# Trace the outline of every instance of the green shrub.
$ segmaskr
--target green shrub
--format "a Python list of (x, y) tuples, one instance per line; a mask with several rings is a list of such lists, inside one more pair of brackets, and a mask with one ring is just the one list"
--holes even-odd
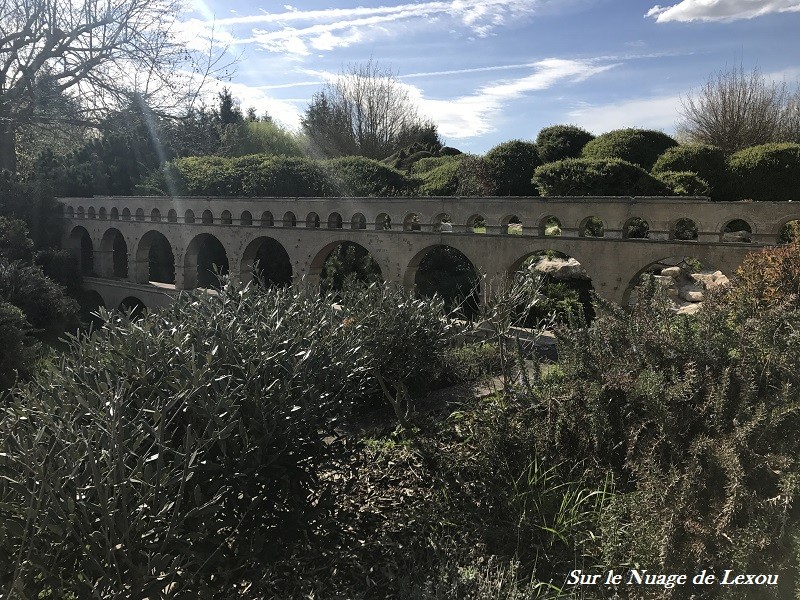
[(710, 196), (710, 187), (708, 183), (700, 177), (697, 173), (684, 171), (685, 172), (661, 171), (656, 177), (666, 185), (675, 195), (682, 196)]
[(457, 155), (450, 155), (435, 157), (424, 158), (414, 163), (411, 168), (411, 173), (415, 175), (422, 175), (442, 166), (452, 164), (459, 161), (463, 154), (459, 154)]
[(657, 159), (650, 172), (658, 178), (662, 173), (671, 171), (676, 172), (692, 172), (708, 183), (711, 200), (726, 200), (729, 187), (729, 174), (727, 169), (726, 154), (720, 149), (712, 146), (691, 144), (675, 146), (668, 149)]
[(750, 199), (758, 201), (775, 201), (800, 200), (800, 191), (797, 184), (800, 179), (800, 144), (787, 144), (767, 144), (744, 149), (733, 154), (729, 161), (729, 167), (736, 189), (736, 199)]
[[(416, 164), (411, 172), (417, 173), (421, 181), (420, 190), (420, 194), (426, 196), (455, 196), (458, 189), (459, 180), (458, 179), (460, 160), (454, 157), (448, 157), (445, 159), (435, 158), (425, 159)], [(439, 161), (436, 163), (427, 163), (427, 161)], [(422, 165), (425, 164), (417, 170), (418, 165)]]
[(487, 152), (484, 158), (489, 167), (494, 184), (496, 194), (503, 196), (530, 196), (536, 194), (536, 190), (531, 181), (534, 169), (542, 163), (535, 143), (516, 140), (499, 144)]
[(574, 125), (555, 125), (540, 130), (536, 140), (536, 144), (540, 158), (543, 163), (553, 162), (569, 158), (579, 158), (583, 147), (596, 137), (590, 133)]
[(349, 197), (379, 197), (408, 195), (415, 191), (417, 183), (416, 179), (407, 175), (399, 170), (390, 167), (378, 161), (362, 157), (342, 157), (321, 162), (328, 175), (329, 183), (334, 195)]
[(240, 123), (231, 123), (221, 127), (221, 154), (233, 157), (256, 154), (302, 157), (305, 153), (301, 143), (296, 136), (272, 122), (266, 121), (251, 121), (247, 120)]
[[(36, 338), (31, 335), (31, 329), (22, 311), (17, 307), (0, 298), (0, 404), (4, 402), (3, 393), (19, 378), (24, 379), (28, 377), (35, 366), (37, 343)], [(0, 561), (9, 558), (0, 551)], [(2, 577), (0, 577), (0, 583), (4, 583)]]
[(662, 154), (669, 148), (678, 145), (674, 139), (661, 132), (657, 131), (630, 128), (615, 130), (601, 135), (587, 143), (582, 149), (582, 157), (592, 159), (619, 159), (639, 166), (649, 171), (658, 158)]
[(457, 177), (458, 183), (455, 195), (460, 196), (474, 196), (478, 197), (493, 196), (496, 194), (496, 189), (492, 169), (487, 161), (482, 157), (467, 154), (460, 159), (457, 171)]
[(241, 174), (235, 171), (232, 159), (214, 156), (194, 157), (177, 158), (165, 164), (163, 168), (160, 183), (165, 191), (171, 194), (198, 196), (236, 196), (242, 194)]
[(3, 258), (10, 262), (15, 260), (30, 261), (33, 256), (34, 243), (28, 236), (28, 231), (25, 223), (18, 219), (10, 219), (0, 216), (0, 258)]
[(670, 195), (670, 190), (666, 185), (636, 165), (617, 159), (568, 159), (552, 163), (548, 163), (537, 168), (533, 178), (542, 195), (549, 196), (649, 196)]
[(37, 251), (34, 260), (35, 264), (41, 267), (43, 272), (46, 276), (65, 288), (68, 292), (73, 293), (80, 289), (82, 281), (82, 274), (78, 260), (74, 253), (69, 250), (49, 247)]

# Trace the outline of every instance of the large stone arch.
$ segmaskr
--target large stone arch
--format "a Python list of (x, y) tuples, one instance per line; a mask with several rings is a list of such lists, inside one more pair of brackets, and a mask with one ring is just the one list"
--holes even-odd
[(252, 274), (267, 284), (284, 285), (291, 283), (293, 275), (291, 260), (285, 247), (274, 238), (266, 236), (260, 236), (250, 242), (244, 250), (240, 266), (240, 276), (243, 282), (249, 281)]
[(100, 244), (100, 249), (96, 259), (97, 264), (96, 268), (99, 276), (104, 277), (127, 278), (129, 273), (128, 254), (128, 245), (123, 235), (119, 229), (115, 228), (109, 228), (104, 234)]
[[(412, 289), (424, 294), (425, 290), (421, 288), (419, 280), (420, 268), (429, 256), (435, 251), (443, 250), (447, 253), (458, 253), (450, 258), (456, 259), (458, 254), (465, 259), (472, 271), (471, 275), (466, 271), (467, 265), (463, 264), (464, 271), (463, 273), (464, 285), (459, 284), (452, 287), (460, 294), (474, 296), (474, 301), (468, 302), (471, 313), (477, 310), (477, 304), (481, 290), (480, 279), (481, 275), (480, 264), (456, 243), (435, 243), (426, 246), (417, 252), (407, 264), (403, 277), (403, 284), (406, 289)], [(452, 299), (448, 295), (437, 289), (449, 303)], [(439, 284), (444, 283), (439, 280)]]
[(327, 259), (338, 249), (345, 249), (350, 246), (353, 247), (359, 256), (369, 256), (377, 267), (380, 280), (385, 280), (387, 271), (387, 267), (380, 262), (375, 255), (370, 252), (368, 248), (357, 242), (350, 240), (339, 240), (328, 243), (319, 250), (309, 264), (309, 275), (312, 281), (316, 281), (324, 275), (324, 269)]
[(146, 283), (152, 281), (170, 284), (175, 283), (175, 254), (171, 244), (165, 235), (155, 230), (150, 230), (142, 236), (138, 244), (136, 254), (136, 266), (137, 270), (135, 280), (139, 283)]
[(228, 274), (229, 264), (228, 251), (217, 237), (209, 233), (201, 233), (194, 237), (188, 245), (183, 259), (184, 273), (183, 289), (193, 289), (197, 287), (212, 287), (217, 285), (216, 272), (222, 275)]
[(87, 229), (82, 226), (74, 226), (66, 238), (65, 243), (65, 247), (72, 252), (78, 262), (80, 270), (83, 275), (91, 276), (95, 274), (94, 261), (94, 245), (91, 237)]

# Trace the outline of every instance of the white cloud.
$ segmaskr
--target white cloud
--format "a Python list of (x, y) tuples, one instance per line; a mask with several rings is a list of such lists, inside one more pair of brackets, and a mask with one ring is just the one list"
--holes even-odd
[(583, 105), (568, 112), (567, 116), (571, 122), (596, 134), (627, 127), (637, 127), (669, 131), (673, 131), (679, 116), (681, 105), (681, 99), (679, 95), (665, 96), (633, 99), (602, 105)]
[(701, 21), (716, 21), (727, 22), (743, 19), (749, 19), (772, 13), (795, 12), (800, 12), (800, 0), (683, 0), (676, 4), (664, 7), (657, 5), (653, 7), (646, 13), (645, 17), (653, 17), (659, 23), (674, 21), (682, 22)]

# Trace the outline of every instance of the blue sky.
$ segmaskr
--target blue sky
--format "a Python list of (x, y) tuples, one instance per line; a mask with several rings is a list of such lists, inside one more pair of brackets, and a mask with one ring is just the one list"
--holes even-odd
[(295, 128), (312, 95), (347, 65), (372, 59), (396, 73), (423, 114), (436, 122), (446, 143), (466, 151), (481, 153), (509, 139), (534, 139), (541, 128), (558, 123), (574, 123), (597, 134), (620, 127), (639, 126), (674, 133), (682, 98), (706, 81), (713, 72), (741, 64), (748, 70), (757, 66), (766, 76), (797, 86), (800, 81), (800, 0), (668, 0), (661, 6), (650, 0), (347, 0), (322, 2), (318, 0), (194, 0), (194, 10), (184, 16), (182, 26), (199, 48), (212, 31), (217, 43), (228, 44), (230, 55), (240, 57), (228, 85), (244, 107), (255, 106), (260, 113), (266, 110), (288, 128)]

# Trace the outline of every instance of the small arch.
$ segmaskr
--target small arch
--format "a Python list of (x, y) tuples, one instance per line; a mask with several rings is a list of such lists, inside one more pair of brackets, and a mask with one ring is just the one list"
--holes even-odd
[(94, 275), (94, 263), (93, 244), (90, 236), (87, 230), (83, 227), (77, 225), (71, 232), (67, 240), (66, 244), (78, 261), (81, 272), (84, 275), (90, 276)]
[(274, 227), (274, 219), (273, 214), (269, 211), (264, 211), (261, 216), (260, 223), (261, 227)]
[(150, 218), (151, 222), (160, 222), (161, 220), (161, 214), (159, 209), (155, 208), (151, 211), (151, 213)]
[(638, 217), (634, 217), (625, 222), (623, 229), (623, 238), (630, 239), (643, 239), (648, 237), (649, 233), (649, 224), (645, 219)]
[(87, 211), (87, 218), (90, 219), (95, 219), (96, 215), (94, 207), (89, 207)]
[(686, 218), (682, 218), (675, 221), (672, 225), (670, 233), (670, 238), (674, 240), (693, 241), (698, 239), (698, 228), (696, 224), (692, 219)]
[(230, 211), (226, 210), (224, 210), (220, 216), (220, 220), (221, 224), (226, 225), (231, 225), (232, 223), (232, 215)]
[(127, 207), (123, 209), (122, 214), (122, 220), (129, 221), (131, 220), (131, 212)]
[(248, 211), (242, 211), (240, 218), (240, 224), (243, 226), (252, 226), (252, 214)]
[(501, 234), (508, 235), (523, 235), (524, 229), (522, 220), (516, 215), (510, 215), (501, 219)]
[(562, 225), (560, 220), (556, 217), (552, 215), (549, 215), (542, 218), (539, 223), (539, 236), (560, 236), (562, 231)]
[(135, 217), (136, 221), (143, 221), (145, 220), (145, 216), (144, 212), (142, 208), (138, 208), (136, 212)]
[(227, 275), (229, 268), (229, 264), (226, 249), (219, 239), (207, 232), (194, 237), (187, 247), (184, 259), (184, 284), (187, 290), (197, 287), (206, 288), (217, 287), (219, 283), (218, 275)]
[(105, 208), (106, 207), (101, 207), (98, 212), (98, 218), (101, 220), (107, 220), (107, 212)]
[(753, 231), (750, 225), (747, 221), (740, 219), (735, 219), (730, 221), (723, 227), (720, 238), (722, 242), (728, 242), (751, 243)]
[(154, 230), (150, 230), (142, 237), (137, 248), (136, 259), (140, 265), (147, 264), (146, 278), (144, 273), (138, 275), (141, 284), (150, 281), (170, 284), (175, 283), (175, 262), (171, 244), (163, 234)]
[(142, 317), (147, 308), (143, 301), (134, 296), (129, 296), (122, 300), (119, 306), (119, 310), (129, 314), (131, 320), (137, 320)]
[(421, 225), (419, 221), (419, 214), (415, 213), (409, 213), (404, 219), (403, 223), (403, 227), (404, 231), (421, 231)]
[(380, 231), (391, 230), (392, 227), (391, 222), (391, 217), (386, 213), (381, 213), (377, 215), (374, 225), (376, 230)]
[(195, 216), (193, 211), (189, 209), (185, 212), (184, 221), (186, 223), (192, 224), (195, 223)]
[(355, 213), (351, 219), (351, 229), (367, 229), (367, 224), (366, 217), (361, 213)]
[(167, 221), (171, 223), (176, 223), (177, 221), (177, 213), (174, 209), (170, 209), (168, 212)]
[(312, 212), (307, 215), (306, 221), (306, 228), (320, 228), (320, 217), (316, 212)]
[(116, 278), (128, 278), (128, 253), (127, 244), (121, 232), (117, 228), (112, 228), (106, 231), (101, 242), (101, 250), (104, 256), (110, 258), (110, 264), (106, 263), (105, 272), (100, 274), (103, 276), (109, 275)]
[(434, 217), (431, 223), (433, 232), (452, 232), (452, 220), (451, 216), (447, 213), (440, 213)]
[(343, 225), (343, 221), (342, 217), (339, 213), (335, 212), (331, 213), (328, 219), (328, 228), (333, 229), (342, 229)]
[(213, 214), (209, 209), (203, 211), (201, 219), (203, 224), (212, 224), (214, 223), (214, 219)]
[(77, 210), (77, 218), (80, 219), (84, 219), (85, 217), (84, 208), (81, 206), (79, 206)]
[(283, 221), (283, 227), (297, 227), (297, 220), (296, 216), (293, 212), (289, 211), (284, 214)]
[(583, 219), (579, 227), (579, 237), (604, 237), (604, 223), (599, 217), (593, 216)]
[(119, 220), (120, 217), (118, 209), (116, 207), (112, 207), (111, 211), (110, 212), (110, 219), (115, 221)]
[(466, 228), (467, 233), (485, 234), (487, 231), (487, 225), (486, 220), (484, 216), (480, 214), (474, 214), (467, 219)]
[(254, 280), (270, 285), (285, 286), (291, 284), (293, 272), (290, 259), (284, 246), (273, 238), (262, 236), (249, 243), (243, 254), (240, 271), (243, 277), (252, 272)]
[(74, 219), (75, 214), (74, 210), (72, 206), (67, 206), (65, 209), (65, 217), (69, 219)]

